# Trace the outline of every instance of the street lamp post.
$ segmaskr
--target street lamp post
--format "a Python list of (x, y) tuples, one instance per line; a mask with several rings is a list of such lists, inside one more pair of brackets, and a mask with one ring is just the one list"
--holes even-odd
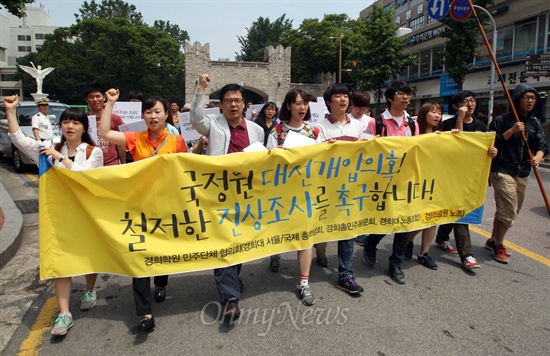
[[(495, 68), (495, 64), (491, 60), (490, 79), (489, 97), (488, 108), (488, 124), (492, 119), (493, 114), (494, 98), (494, 88)], [(484, 8), (477, 5), (473, 5), (474, 8), (482, 11), (488, 16), (492, 23), (493, 28), (492, 51), (496, 59), (497, 43), (497, 30), (495, 22), (493, 18), (489, 12)]]
[(339, 37), (331, 36), (327, 38), (332, 39), (339, 39), (339, 59), (338, 78), (338, 82), (341, 83), (342, 79), (342, 43), (343, 33), (341, 33)]

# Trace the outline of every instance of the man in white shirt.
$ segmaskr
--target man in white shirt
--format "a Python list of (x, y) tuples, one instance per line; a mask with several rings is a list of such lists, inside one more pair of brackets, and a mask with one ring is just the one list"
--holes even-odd
[(32, 129), (34, 137), (37, 141), (52, 140), (53, 138), (53, 131), (51, 123), (47, 115), (49, 110), (49, 102), (43, 99), (39, 101), (38, 100), (37, 104), (39, 112), (32, 117)]

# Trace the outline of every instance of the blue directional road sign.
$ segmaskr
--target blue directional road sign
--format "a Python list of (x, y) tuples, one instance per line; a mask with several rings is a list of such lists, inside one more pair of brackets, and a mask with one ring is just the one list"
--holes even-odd
[(436, 20), (439, 20), (445, 17), (449, 11), (450, 6), (449, 5), (449, 1), (447, 0), (429, 0), (428, 5), (428, 13), (430, 17)]
[(454, 0), (451, 5), (450, 8), (450, 13), (452, 18), (458, 21), (464, 20), (465, 19), (471, 14), (473, 9), (472, 8), (469, 1), (467, 0)]

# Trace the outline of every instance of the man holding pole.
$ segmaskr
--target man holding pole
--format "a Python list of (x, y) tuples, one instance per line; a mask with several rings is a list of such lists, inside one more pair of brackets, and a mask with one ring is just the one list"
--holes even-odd
[[(536, 90), (520, 83), (515, 89), (512, 94), (513, 103), (520, 121), (516, 121), (512, 112), (497, 117), (490, 123), (490, 130), (496, 132), (495, 145), (499, 152), (492, 162), (490, 180), (494, 190), (496, 209), (491, 238), (485, 243), (485, 248), (492, 250), (495, 260), (502, 263), (508, 263), (510, 254), (509, 250), (505, 248), (503, 243), (506, 232), (513, 224), (515, 219), (521, 208), (524, 198), (529, 175), (532, 167), (536, 168), (548, 152), (548, 148), (545, 140), (542, 126), (535, 116), (540, 114), (542, 104), (540, 96)], [(529, 158), (528, 150), (532, 151), (533, 159)], [(522, 133), (525, 133), (525, 140)]]

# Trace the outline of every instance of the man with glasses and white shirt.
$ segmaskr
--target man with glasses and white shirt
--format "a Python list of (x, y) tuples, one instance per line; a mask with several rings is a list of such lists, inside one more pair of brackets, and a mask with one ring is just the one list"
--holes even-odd
[[(388, 107), (382, 114), (369, 122), (365, 133), (375, 136), (415, 136), (419, 135), (418, 123), (410, 118), (406, 111), (411, 99), (412, 90), (407, 83), (401, 81), (397, 81), (390, 84), (384, 93), (385, 95)], [(409, 234), (408, 232), (399, 232), (394, 234), (394, 239), (392, 253), (389, 259), (389, 266), (388, 273), (394, 282), (401, 284), (405, 284), (405, 276), (402, 270), (402, 261)], [(364, 239), (364, 259), (370, 265), (374, 265), (376, 261), (376, 246), (386, 234), (371, 234)]]
[[(243, 115), (245, 105), (244, 96), (244, 89), (239, 84), (227, 84), (220, 91), (220, 107), (222, 114), (218, 115), (204, 115), (204, 93), (211, 80), (208, 74), (203, 74), (199, 76), (197, 91), (191, 103), (190, 121), (194, 129), (202, 135), (208, 137), (207, 155), (218, 156), (238, 152), (243, 152), (244, 148), (256, 142), (263, 144), (264, 140), (264, 130), (258, 125), (251, 121), (247, 121)], [(221, 301), (225, 308), (224, 318), (231, 322), (240, 317), (240, 310), (238, 306), (242, 285), (239, 275), (241, 268), (241, 264), (233, 266), (214, 269), (214, 275)]]

